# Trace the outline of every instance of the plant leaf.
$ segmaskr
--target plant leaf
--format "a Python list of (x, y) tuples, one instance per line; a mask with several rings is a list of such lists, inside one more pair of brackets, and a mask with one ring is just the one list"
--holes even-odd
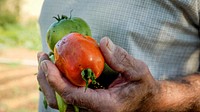
[(66, 112), (67, 108), (67, 105), (59, 94), (56, 92), (56, 98), (58, 106), (59, 112)]

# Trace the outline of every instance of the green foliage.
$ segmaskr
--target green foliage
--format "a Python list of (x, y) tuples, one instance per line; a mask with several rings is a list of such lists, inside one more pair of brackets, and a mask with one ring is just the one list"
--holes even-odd
[(1, 11), (0, 16), (0, 26), (3, 27), (8, 23), (10, 24), (17, 23), (19, 19), (20, 10), (20, 6), (21, 0), (0, 0), (0, 13)]
[(14, 24), (12, 23), (17, 23), (17, 16), (13, 14), (7, 12), (3, 12), (3, 10), (0, 15), (0, 26), (4, 27), (7, 23)]
[(39, 30), (37, 26), (37, 20), (33, 19), (34, 20), (27, 20), (27, 22), (22, 22), (22, 20), (20, 24), (20, 7), (23, 0), (0, 0), (0, 49), (4, 47), (21, 47), (36, 50), (41, 50), (41, 44), (40, 39)]
[(37, 22), (35, 21), (36, 22), (31, 22), (27, 24), (23, 25), (18, 23), (14, 24), (5, 24), (5, 26), (4, 27), (0, 27), (0, 48), (5, 47), (21, 47), (30, 49), (35, 50), (41, 50), (41, 42), (39, 32), (39, 30), (37, 26)]

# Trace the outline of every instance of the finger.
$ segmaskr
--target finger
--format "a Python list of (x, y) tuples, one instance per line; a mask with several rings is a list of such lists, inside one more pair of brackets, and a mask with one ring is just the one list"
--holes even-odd
[(127, 78), (125, 79), (132, 80), (138, 80), (142, 79), (147, 72), (149, 72), (148, 68), (147, 67), (142, 61), (136, 59), (130, 55), (122, 48), (114, 44), (113, 43), (108, 37), (105, 37), (101, 39), (100, 44), (100, 48), (108, 65), (113, 69), (118, 72), (123, 73), (121, 74)]
[(43, 52), (38, 52), (37, 55), (37, 61), (39, 61), (40, 56), (42, 53)]
[(57, 102), (55, 96), (55, 92), (49, 85), (46, 79), (44, 72), (41, 71), (41, 69), (38, 73), (37, 78), (38, 82), (43, 93), (46, 98), (46, 100), (49, 106), (56, 109), (59, 108), (57, 106)]
[(38, 68), (38, 72), (37, 79), (41, 89), (46, 98), (47, 102), (50, 107), (58, 109), (57, 108), (57, 104), (55, 96), (55, 92), (50, 86), (48, 83), (48, 81), (46, 79), (45, 73), (42, 68), (45, 66), (42, 64), (41, 65), (42, 61), (47, 60), (49, 60), (48, 55), (42, 52), (40, 53), (38, 53), (38, 62), (40, 63)]
[(37, 60), (39, 63), (39, 60), (42, 54), (43, 56), (44, 52), (38, 52), (37, 55)]
[(49, 82), (50, 86), (54, 88), (58, 91), (62, 91), (63, 89), (64, 87), (65, 89), (66, 83), (71, 86), (73, 86), (72, 84), (67, 81), (66, 82), (66, 78), (64, 78), (59, 70), (56, 66), (56, 65), (52, 63), (52, 62), (48, 60), (44, 60), (41, 64), (42, 67), (44, 72), (45, 72), (46, 77), (48, 82)]
[[(106, 102), (98, 102), (98, 99), (101, 98), (101, 91), (100, 94), (94, 90), (93, 90), (89, 88), (85, 91), (85, 87), (78, 87), (70, 83), (67, 79), (68, 78), (63, 77), (59, 70), (56, 67), (56, 66), (49, 61), (48, 62), (47, 60), (43, 62), (45, 62), (47, 66), (46, 69), (47, 76), (46, 76), (50, 85), (59, 93), (66, 103), (76, 105), (81, 107), (85, 107), (89, 109), (94, 108), (92, 109), (96, 108), (96, 106), (102, 103), (106, 104), (104, 103)], [(103, 99), (111, 99), (108, 93), (108, 96)], [(47, 69), (50, 68), (52, 69)]]
[(44, 52), (39, 52), (37, 55), (37, 59), (40, 66), (40, 63), (44, 60), (49, 60), (49, 58), (48, 54), (47, 54)]

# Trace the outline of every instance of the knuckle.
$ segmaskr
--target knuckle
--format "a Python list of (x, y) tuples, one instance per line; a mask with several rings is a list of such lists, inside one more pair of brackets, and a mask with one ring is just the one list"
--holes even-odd
[(117, 46), (115, 51), (113, 55), (113, 60), (112, 58), (113, 66), (114, 64), (119, 72), (123, 72), (124, 68), (128, 66), (131, 66), (131, 62), (130, 64), (131, 60), (130, 55), (122, 48), (118, 46)]
[(147, 64), (140, 60), (138, 62), (138, 68), (139, 66), (138, 70), (141, 72), (139, 72), (141, 75), (141, 79), (145, 81), (145, 82), (149, 84), (149, 83), (153, 83), (151, 82), (155, 80), (154, 79), (153, 76), (152, 76), (150, 71), (147, 65)]
[(41, 54), (38, 60), (39, 64), (43, 61), (45, 60), (49, 60), (49, 58), (47, 54), (46, 53), (42, 53), (44, 54)]
[(55, 84), (59, 84), (58, 80), (55, 78), (47, 74), (52, 74), (50, 73), (46, 73), (46, 75), (48, 82), (50, 86), (54, 87)]
[(37, 58), (39, 61), (39, 58), (45, 53), (43, 52), (38, 52), (37, 54)]
[(68, 91), (67, 92), (65, 88), (64, 90), (61, 94), (61, 98), (62, 96), (66, 101), (67, 102), (73, 102), (71, 101), (72, 99), (70, 94), (72, 94), (72, 93)]
[(83, 102), (79, 100), (81, 99), (78, 99), (79, 96), (80, 95), (75, 92), (73, 92), (69, 90), (64, 89), (64, 90), (61, 95), (61, 96), (64, 100), (66, 102), (69, 104), (75, 105), (79, 104), (79, 105)]
[(146, 62), (145, 64), (144, 62), (140, 60), (136, 60), (137, 62), (137, 70), (142, 73), (139, 74), (144, 75), (148, 75), (149, 73), (149, 69), (147, 65), (146, 66)]

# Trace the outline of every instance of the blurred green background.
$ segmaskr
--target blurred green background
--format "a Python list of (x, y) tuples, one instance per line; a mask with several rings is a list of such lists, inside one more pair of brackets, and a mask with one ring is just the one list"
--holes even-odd
[[(33, 50), (40, 50), (41, 48), (41, 46), (38, 29), (37, 19), (36, 15), (31, 15), (26, 9), (22, 8), (22, 6), (25, 7), (24, 5), (28, 0), (0, 0), (0, 27), (0, 48), (11, 47), (20, 47), (27, 48)], [(23, 10), (26, 10), (26, 12), (24, 11), (23, 13)]]
[(36, 77), (37, 69), (37, 52), (41, 51), (41, 43), (38, 22), (39, 15), (43, 1), (44, 0), (0, 0), (0, 112), (37, 112), (38, 102), (38, 86)]

